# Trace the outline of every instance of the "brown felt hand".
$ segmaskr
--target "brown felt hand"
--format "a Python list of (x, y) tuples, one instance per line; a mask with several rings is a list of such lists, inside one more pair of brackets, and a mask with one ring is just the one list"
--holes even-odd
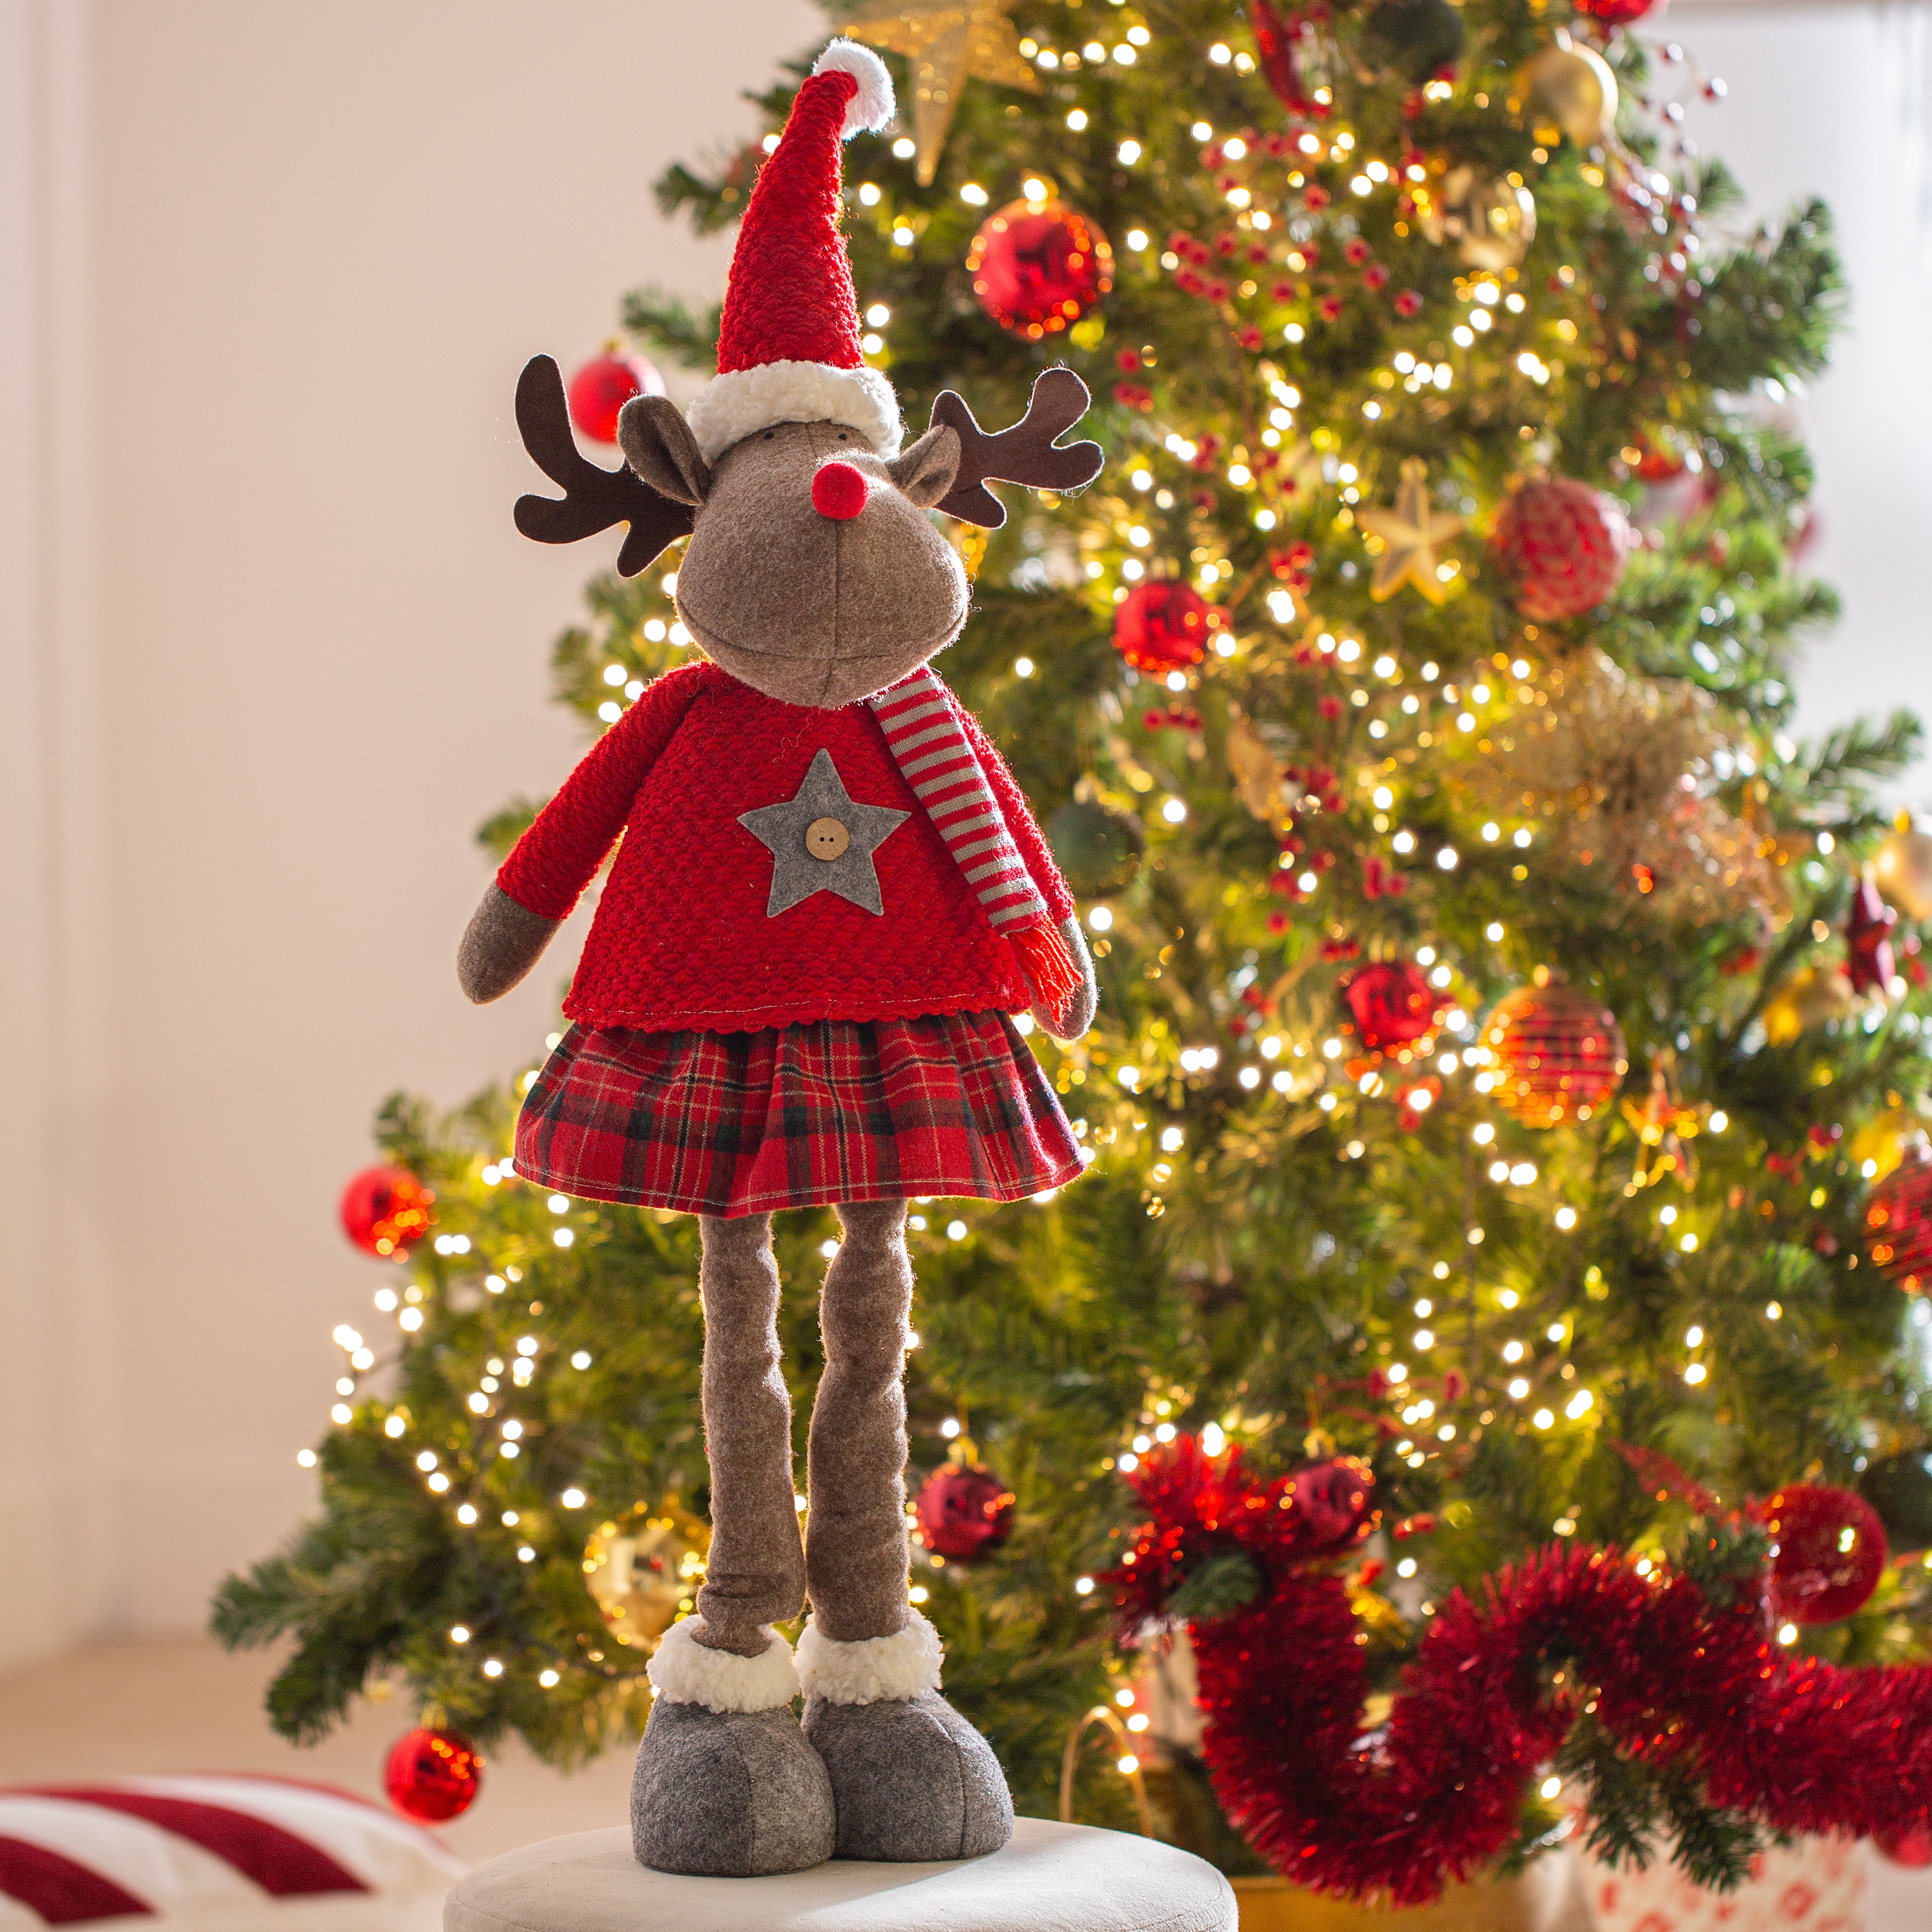
[(562, 922), (531, 912), (493, 883), (470, 922), (460, 945), (457, 970), (463, 991), (474, 1004), (485, 1004), (499, 998), (515, 987), (532, 969)]
[(1053, 1012), (1043, 1001), (1031, 1010), (1036, 1022), (1055, 1039), (1069, 1042), (1082, 1038), (1093, 1024), (1097, 1006), (1097, 986), (1094, 964), (1077, 919), (1070, 918), (1058, 922), (1058, 930), (1081, 975), (1082, 984), (1058, 1013)]

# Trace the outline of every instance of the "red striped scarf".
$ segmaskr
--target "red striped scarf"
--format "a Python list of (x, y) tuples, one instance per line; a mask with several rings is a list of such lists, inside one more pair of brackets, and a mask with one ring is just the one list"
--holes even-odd
[(1058, 1014), (1082, 982), (1043, 896), (1028, 872), (962, 721), (956, 700), (928, 667), (922, 667), (868, 700), (882, 728), (890, 751), (994, 927), (1012, 944), (1036, 996)]

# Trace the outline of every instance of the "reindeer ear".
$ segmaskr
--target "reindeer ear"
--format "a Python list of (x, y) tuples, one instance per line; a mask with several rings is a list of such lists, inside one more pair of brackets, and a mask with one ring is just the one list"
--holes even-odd
[(961, 458), (960, 440), (954, 430), (944, 424), (933, 426), (912, 446), (886, 465), (887, 472), (903, 494), (920, 508), (931, 508), (940, 502), (952, 488)]
[(712, 484), (711, 470), (685, 419), (670, 399), (663, 396), (634, 397), (620, 412), (617, 440), (629, 466), (650, 488), (674, 502), (695, 506), (705, 501)]

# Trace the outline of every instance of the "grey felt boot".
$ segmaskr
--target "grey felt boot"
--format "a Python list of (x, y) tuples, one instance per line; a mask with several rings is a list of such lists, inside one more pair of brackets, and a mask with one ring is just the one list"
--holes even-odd
[(986, 1741), (937, 1691), (926, 1691), (912, 1698), (842, 1705), (812, 1697), (806, 1704), (803, 1736), (824, 1763), (836, 1805), (837, 1857), (872, 1861), (925, 1862), (976, 1858), (999, 1850), (1011, 1836), (1014, 1812), (1001, 1769)]
[(836, 1823), (831, 1786), (824, 1765), (803, 1736), (789, 1701), (797, 1685), (788, 1647), (776, 1635), (764, 1654), (749, 1658), (706, 1648), (698, 1636), (700, 1619), (674, 1625), (649, 1666), (656, 1694), (634, 1773), (632, 1802), (633, 1846), (638, 1862), (656, 1870), (709, 1876), (746, 1877), (800, 1870), (824, 1862), (833, 1852)]

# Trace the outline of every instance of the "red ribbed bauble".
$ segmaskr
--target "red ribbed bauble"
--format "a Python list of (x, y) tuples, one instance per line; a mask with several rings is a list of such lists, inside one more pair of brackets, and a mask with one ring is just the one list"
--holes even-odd
[(1129, 664), (1142, 671), (1159, 674), (1198, 664), (1205, 656), (1208, 639), (1220, 626), (1220, 614), (1184, 581), (1168, 580), (1144, 583), (1131, 589), (1114, 610), (1113, 644)]
[(928, 1477), (918, 1491), (914, 1505), (916, 1531), (922, 1546), (951, 1562), (970, 1562), (991, 1554), (1006, 1540), (1010, 1530), (1015, 1496), (994, 1473), (980, 1464), (961, 1462), (945, 1464)]
[(1907, 1146), (1898, 1166), (1874, 1182), (1868, 1196), (1864, 1212), (1869, 1258), (1884, 1276), (1907, 1293), (1916, 1294), (1932, 1284), (1932, 1151), (1922, 1142)]
[(466, 1811), (480, 1790), (484, 1760), (462, 1734), (418, 1727), (398, 1740), (386, 1760), (383, 1776), (386, 1790), (398, 1810), (410, 1818), (426, 1823), (443, 1822)]
[(349, 1181), (340, 1199), (339, 1212), (343, 1230), (352, 1242), (366, 1253), (382, 1258), (401, 1258), (412, 1244), (423, 1238), (434, 1220), (431, 1209), (435, 1196), (406, 1169), (377, 1166), (362, 1171)]
[(665, 386), (660, 373), (644, 358), (606, 352), (584, 364), (571, 376), (566, 392), (568, 415), (574, 427), (587, 438), (606, 444), (616, 442), (618, 417), (625, 404), (639, 394), (664, 394)]
[(1576, 10), (1607, 26), (1624, 26), (1645, 16), (1654, 10), (1658, 0), (1575, 0)]
[(1378, 1516), (1373, 1505), (1376, 1480), (1366, 1464), (1354, 1456), (1342, 1456), (1307, 1466), (1295, 1472), (1288, 1483), (1296, 1519), (1306, 1526), (1316, 1550), (1330, 1552), (1363, 1539), (1372, 1532)]
[(990, 215), (970, 243), (965, 264), (981, 305), (1002, 326), (1034, 340), (1064, 331), (1093, 308), (1112, 288), (1112, 253), (1105, 236), (1082, 214), (1060, 202), (1019, 200)]
[(1855, 1492), (1833, 1486), (1801, 1483), (1786, 1486), (1764, 1504), (1764, 1521), (1774, 1540), (1771, 1598), (1776, 1612), (1804, 1626), (1832, 1622), (1851, 1616), (1869, 1599), (1886, 1568), (1888, 1550), (1882, 1522), (1870, 1504)]
[(1622, 502), (1573, 478), (1556, 476), (1530, 479), (1510, 494), (1497, 512), (1489, 540), (1492, 555), (1511, 585), (1514, 602), (1523, 616), (1537, 622), (1579, 616), (1602, 603), (1615, 590), (1636, 541)]
[(1341, 982), (1342, 994), (1365, 1048), (1372, 1052), (1387, 1052), (1432, 1036), (1445, 1006), (1420, 968), (1408, 962), (1371, 962)]
[(1593, 997), (1555, 981), (1545, 986), (1519, 988), (1498, 1003), (1483, 1034), (1483, 1044), (1490, 1052), (1498, 1100), (1526, 1126), (1546, 1126), (1589, 1118), (1593, 1110), (1615, 1094), (1628, 1066), (1624, 1040), (1614, 1015)]

